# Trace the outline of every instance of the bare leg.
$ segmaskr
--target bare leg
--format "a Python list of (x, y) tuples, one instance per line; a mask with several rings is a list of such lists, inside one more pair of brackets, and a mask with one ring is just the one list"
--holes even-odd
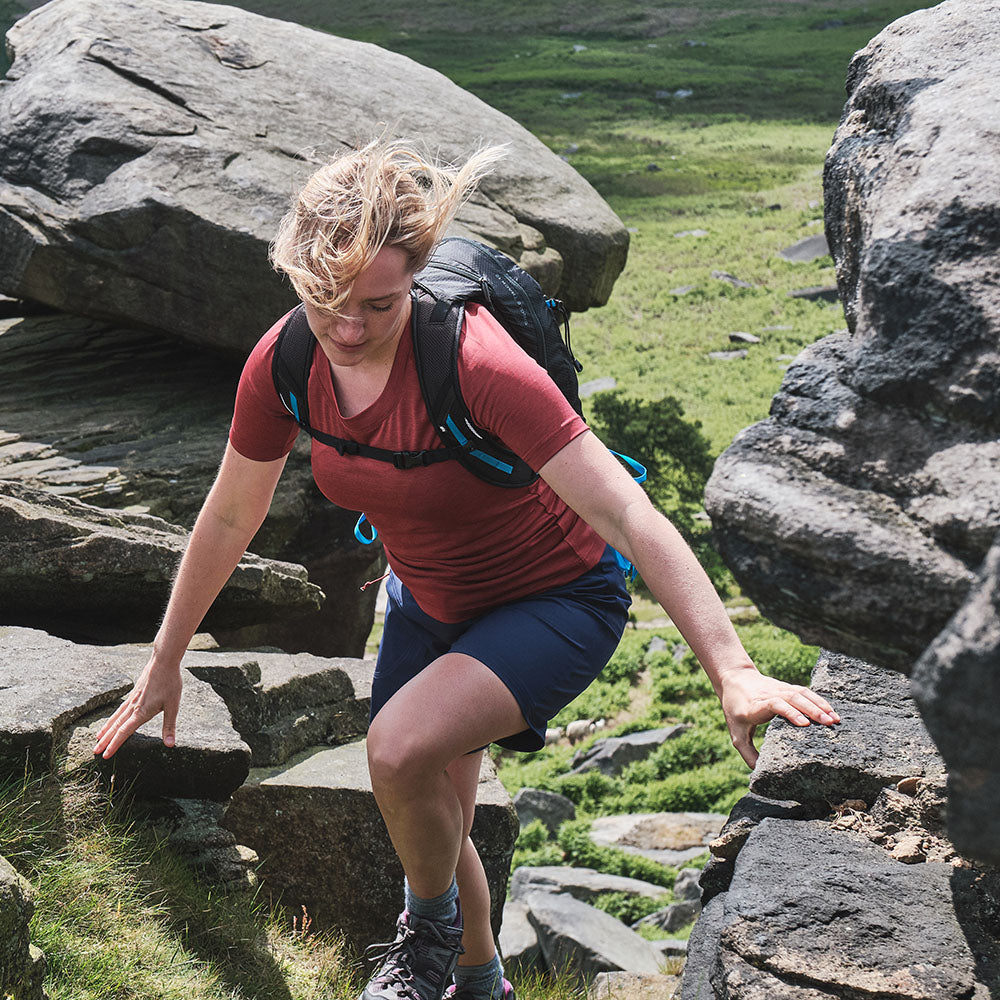
[(485, 894), (488, 926), (488, 894), (482, 868), (467, 835), (474, 801), (473, 766), (461, 760), (469, 751), (527, 728), (516, 700), (500, 679), (481, 662), (464, 654), (451, 653), (440, 657), (404, 686), (380, 709), (368, 732), (368, 755), (373, 791), (412, 890), (419, 897), (432, 898), (443, 893), (460, 870), (470, 898), (462, 900), (477, 911)]
[(475, 847), (469, 836), (474, 818), (475, 802), (482, 757), (482, 753), (466, 754), (452, 763), (448, 770), (462, 805), (463, 817), (463, 839), (456, 874), (464, 920), (463, 945), (465, 950), (458, 962), (461, 966), (480, 965), (492, 960), (496, 950), (490, 920), (490, 894), (485, 872)]

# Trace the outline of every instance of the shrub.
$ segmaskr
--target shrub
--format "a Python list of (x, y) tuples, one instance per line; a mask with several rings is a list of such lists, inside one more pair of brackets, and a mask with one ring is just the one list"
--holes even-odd
[(641, 879), (671, 889), (677, 876), (676, 869), (658, 863), (642, 856), (630, 854), (616, 848), (599, 846), (590, 839), (591, 819), (566, 821), (558, 831), (557, 839), (564, 852), (565, 863), (580, 867), (586, 867), (607, 873)]
[(655, 898), (640, 896), (624, 892), (609, 892), (600, 894), (591, 900), (591, 905), (606, 912), (629, 925), (656, 911), (665, 907), (669, 901), (669, 894)]

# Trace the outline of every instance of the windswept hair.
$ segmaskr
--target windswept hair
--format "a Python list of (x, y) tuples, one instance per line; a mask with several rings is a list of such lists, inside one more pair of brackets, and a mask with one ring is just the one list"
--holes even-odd
[(408, 141), (376, 139), (362, 148), (340, 155), (316, 171), (295, 198), (291, 209), (282, 220), (269, 252), (273, 268), (287, 274), (300, 299), (323, 311), (336, 313), (348, 298), (353, 282), (384, 246), (404, 250), (414, 271), (421, 269), (465, 199), (469, 197), (480, 180), (506, 152), (503, 146), (483, 147), (460, 166), (435, 165), (420, 155)]

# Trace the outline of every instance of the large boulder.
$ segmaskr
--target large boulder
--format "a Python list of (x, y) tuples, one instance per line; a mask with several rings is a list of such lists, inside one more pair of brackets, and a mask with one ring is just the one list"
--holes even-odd
[[(0, 319), (0, 477), (103, 507), (145, 512), (190, 529), (216, 474), (231, 418), (239, 364), (171, 338), (63, 314)], [(287, 461), (266, 520), (251, 543), (254, 553), (303, 565), (329, 599), (322, 610), (254, 617), (237, 633), (219, 628), (218, 636), (232, 646), (274, 645), (293, 652), (305, 650), (322, 655), (362, 655), (373, 617), (376, 588), (358, 589), (383, 571), (381, 546), (361, 546), (351, 532), (358, 514), (334, 506), (320, 493), (311, 476), (308, 436), (302, 434)], [(43, 626), (56, 630), (58, 622), (47, 618)], [(115, 640), (119, 635), (101, 635), (102, 641)]]
[[(140, 641), (153, 637), (188, 537), (184, 530), (152, 516), (107, 510), (10, 481), (0, 479), (0, 624), (47, 626), (80, 636), (98, 636), (101, 640)], [(246, 554), (205, 617), (206, 627), (236, 628), (273, 617), (293, 616), (318, 609), (323, 593), (307, 582), (303, 567)]]
[(894, 22), (853, 58), (848, 77), (849, 98), (825, 165), (826, 225), (849, 329), (807, 348), (789, 370), (767, 420), (742, 433), (717, 463), (705, 499), (721, 549), (737, 577), (766, 616), (815, 643), (906, 672), (957, 610), (1000, 525), (1000, 286), (995, 277), (1000, 240), (1000, 160), (996, 138), (1000, 124), (1000, 79), (994, 70), (1000, 27), (993, 0), (951, 0)]
[(55, 0), (20, 20), (6, 36), (12, 63), (0, 100), (0, 290), (76, 313), (157, 329), (244, 355), (267, 326), (295, 302), (288, 285), (269, 269), (266, 249), (293, 191), (326, 156), (385, 130), (417, 139), (446, 160), (466, 158), (482, 141), (509, 143), (509, 155), (460, 214), (456, 231), (475, 235), (513, 255), (576, 311), (605, 302), (627, 255), (627, 232), (608, 206), (574, 170), (519, 125), (428, 68), (387, 50), (227, 7), (175, 0), (103, 3), (98, 0)]
[[(395, 920), (403, 906), (403, 873), (371, 790), (364, 740), (338, 746), (308, 748), (280, 767), (251, 769), (249, 780), (236, 792), (222, 822), (241, 842), (256, 851), (261, 860), (260, 876), (267, 891), (297, 914), (304, 906), (317, 927), (335, 928), (357, 952), (374, 942), (392, 940)], [(484, 757), (471, 836), (481, 857), (491, 892), (493, 930), (498, 933), (518, 825), (514, 808), (489, 759)]]
[(4, 857), (0, 856), (0, 988), (5, 996), (21, 995), (22, 985), (30, 965), (29, 924), (34, 910), (33, 893), (29, 884), (21, 877)]
[(993, 0), (951, 0), (893, 23), (853, 59), (847, 80), (849, 99), (825, 165), (826, 226), (849, 330), (814, 344), (791, 366), (767, 420), (742, 433), (716, 464), (705, 498), (721, 552), (765, 616), (812, 642), (908, 673), (969, 597), (969, 604), (923, 662), (920, 707), (954, 770), (950, 790), (956, 842), (981, 857), (1000, 862), (1000, 848), (984, 834), (1000, 823), (995, 727), (975, 725), (996, 671), (989, 633), (995, 621), (994, 563), (985, 564), (977, 595), (968, 593), (1000, 528), (1000, 294), (996, 263), (1000, 249), (1000, 79), (994, 70), (1000, 27)]
[(718, 953), (710, 977), (716, 996), (734, 1000), (754, 1000), (778, 997), (799, 1000), (871, 996), (912, 1000), (991, 996), (998, 985), (998, 946), (989, 931), (999, 883), (996, 876), (985, 877), (944, 863), (902, 864), (859, 834), (836, 830), (821, 821), (797, 821), (767, 818), (755, 829), (739, 856), (733, 882), (724, 899)]
[(995, 709), (1000, 701), (1000, 542), (990, 550), (981, 575), (961, 609), (918, 662), (913, 675), (914, 694), (930, 732), (949, 765), (948, 830), (959, 851), (994, 865), (1000, 865), (1000, 840), (995, 833), (1000, 825), (1000, 762), (996, 756), (1000, 741), (1000, 717)]

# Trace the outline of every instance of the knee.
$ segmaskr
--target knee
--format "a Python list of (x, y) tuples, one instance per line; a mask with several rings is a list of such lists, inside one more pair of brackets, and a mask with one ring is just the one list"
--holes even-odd
[(377, 792), (383, 790), (397, 794), (418, 793), (422, 776), (430, 772), (433, 767), (432, 756), (426, 746), (409, 734), (391, 730), (386, 726), (379, 726), (377, 717), (373, 722), (368, 734), (367, 745), (368, 766), (373, 788)]

